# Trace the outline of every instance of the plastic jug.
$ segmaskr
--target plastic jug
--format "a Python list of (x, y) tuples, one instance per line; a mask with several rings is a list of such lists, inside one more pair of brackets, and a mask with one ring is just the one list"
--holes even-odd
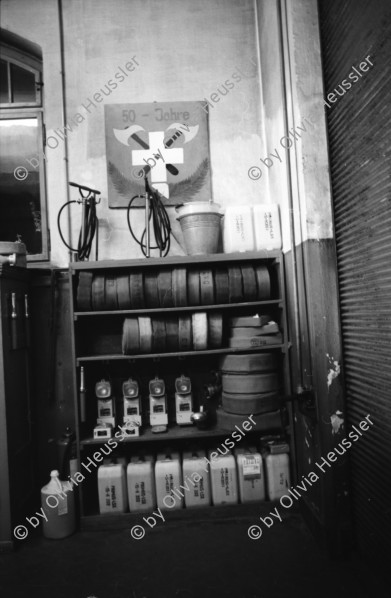
[(127, 483), (129, 506), (130, 512), (145, 511), (150, 511), (154, 509), (156, 505), (156, 501), (155, 480), (153, 466), (153, 460), (152, 456), (133, 456), (127, 467)]
[(168, 451), (163, 453), (159, 453), (157, 459), (155, 467), (155, 476), (156, 490), (157, 506), (162, 510), (178, 509), (183, 508), (183, 502), (184, 492), (180, 487), (182, 483), (182, 474), (179, 453)]
[(253, 206), (253, 213), (255, 237), (255, 242), (256, 250), (267, 250), (280, 249), (282, 244), (280, 223), (279, 212), (279, 208), (277, 204), (259, 204)]
[(239, 447), (234, 452), (237, 462), (239, 489), (240, 500), (243, 503), (257, 502), (265, 500), (265, 479), (263, 469), (263, 461), (260, 453), (253, 447)]
[(223, 230), (223, 245), (225, 253), (250, 251), (254, 250), (255, 240), (254, 242), (253, 221), (251, 206), (247, 206), (227, 206), (225, 210)]
[(277, 454), (269, 454), (266, 455), (265, 461), (266, 477), (267, 481), (268, 497), (270, 501), (278, 500), (285, 494), (287, 493), (290, 487), (289, 456), (287, 453)]
[(101, 514), (114, 514), (126, 512), (128, 506), (126, 482), (125, 467), (121, 464), (112, 463), (101, 465), (98, 469), (98, 485), (99, 509)]
[(229, 451), (227, 455), (217, 457), (216, 459), (212, 458), (211, 456), (212, 450), (209, 454), (211, 481), (213, 505), (233, 504), (238, 503), (238, 488), (236, 466), (234, 455)]
[(210, 477), (204, 451), (199, 450), (191, 452), (187, 451), (183, 453), (183, 485), (186, 489), (184, 496), (186, 507), (199, 507), (211, 505)]
[(50, 482), (41, 489), (41, 505), (46, 518), (43, 521), (43, 534), (46, 538), (55, 539), (60, 539), (69, 536), (75, 532), (76, 528), (75, 500), (72, 483), (67, 481), (64, 482), (59, 479), (59, 473), (56, 469), (50, 472), (51, 477)]

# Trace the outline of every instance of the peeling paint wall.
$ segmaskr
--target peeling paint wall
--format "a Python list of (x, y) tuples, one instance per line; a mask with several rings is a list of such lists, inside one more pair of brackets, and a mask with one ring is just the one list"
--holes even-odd
[(327, 378), (327, 384), (328, 388), (330, 387), (333, 381), (334, 380), (339, 376), (341, 372), (341, 368), (339, 362), (332, 357), (327, 353), (326, 356), (328, 360), (329, 366)]

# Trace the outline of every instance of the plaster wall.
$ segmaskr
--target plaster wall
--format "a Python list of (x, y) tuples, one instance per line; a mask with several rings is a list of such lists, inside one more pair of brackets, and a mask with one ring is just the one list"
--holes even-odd
[(295, 244), (299, 245), (308, 240), (334, 239), (325, 112), (317, 6), (315, 0), (283, 0), (280, 7), (280, 0), (258, 1), (258, 21), (262, 78), (263, 112), (266, 150), (260, 165), (263, 174), (267, 177), (270, 201), (280, 203), (284, 252), (289, 251), (292, 241), (290, 219), (293, 227)]
[[(62, 121), (62, 100), (59, 22), (57, 3), (52, 0), (3, 0), (2, 5), (2, 27), (41, 46), (43, 55), (45, 118), (48, 136), (55, 136), (54, 130), (69, 124), (77, 112), (85, 118), (67, 134), (69, 179), (101, 190), (103, 199), (99, 207), (100, 229), (99, 258), (110, 259), (140, 257), (140, 252), (128, 233), (124, 210), (109, 210), (107, 206), (107, 183), (104, 126), (104, 103), (202, 100), (218, 90), (238, 67), (247, 75), (210, 109), (210, 141), (213, 199), (223, 205), (264, 202), (269, 200), (266, 177), (258, 181), (249, 180), (248, 169), (265, 154), (259, 66), (252, 65), (251, 59), (258, 54), (256, 6), (253, 0), (169, 0), (67, 0), (63, 2), (66, 119)], [(51, 148), (46, 147), (47, 198), (51, 236), (51, 262), (62, 267), (69, 261), (68, 252), (59, 239), (56, 222), (58, 210), (68, 198), (75, 199), (78, 191), (67, 189), (65, 143), (60, 140), (57, 146), (51, 139)], [(82, 106), (134, 56), (140, 65), (101, 103), (87, 110)], [(72, 242), (76, 243), (80, 224), (79, 213), (71, 216)], [(181, 233), (172, 208), (170, 214), (176, 237), (180, 240)], [(135, 214), (136, 231), (143, 229), (143, 213)], [(172, 254), (183, 254), (181, 246), (173, 242)]]

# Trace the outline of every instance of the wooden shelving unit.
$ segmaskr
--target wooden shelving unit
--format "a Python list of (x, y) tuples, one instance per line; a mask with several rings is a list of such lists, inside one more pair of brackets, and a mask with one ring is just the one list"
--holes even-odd
[[(200, 369), (217, 368), (219, 357), (228, 354), (276, 351), (280, 354), (284, 390), (285, 394), (290, 394), (290, 379), (287, 353), (290, 346), (287, 336), (283, 254), (278, 251), (231, 254), (91, 262), (76, 262), (70, 264), (71, 313), (76, 433), (79, 463), (106, 442), (92, 438), (92, 430), (96, 423), (94, 384), (108, 372), (113, 373), (113, 378), (123, 381), (134, 373), (150, 372), (150, 376), (161, 367), (163, 378), (167, 372), (177, 370), (178, 376), (185, 367), (200, 374)], [(211, 305), (126, 310), (80, 311), (76, 303), (78, 278), (80, 272), (111, 275), (129, 274), (133, 271), (145, 272), (150, 268), (156, 271), (166, 267), (198, 268), (239, 266), (243, 264), (252, 265), (267, 265), (272, 276), (272, 294), (269, 300)], [(182, 313), (220, 311), (227, 317), (238, 314), (265, 313), (269, 312), (277, 314), (282, 336), (276, 344), (267, 344), (257, 347), (240, 349), (224, 346), (218, 349), (164, 353), (125, 355), (121, 353), (120, 334), (124, 317), (173, 315)], [(170, 423), (168, 431), (164, 434), (153, 434), (148, 426), (144, 426), (145, 416), (143, 416), (143, 429), (139, 437), (127, 438), (121, 442), (121, 452), (129, 456), (147, 447), (163, 447), (172, 442), (176, 447), (187, 446), (191, 443), (202, 446), (216, 439), (228, 437), (231, 432), (215, 428), (201, 431), (192, 426), (180, 427)], [(82, 529), (109, 527), (115, 522), (113, 518), (107, 525), (107, 518), (96, 515), (96, 475), (91, 474), (79, 487)], [(85, 368), (87, 387), (87, 422), (83, 424), (79, 421), (79, 393), (81, 364)], [(108, 331), (112, 336), (111, 340), (115, 350), (105, 351), (91, 340)], [(187, 517), (199, 516), (199, 510), (185, 509), (181, 517)], [(142, 515), (124, 514), (119, 520), (131, 521)], [(256, 440), (259, 429), (248, 433)], [(240, 512), (246, 512), (246, 505), (238, 505)], [(224, 513), (225, 508), (215, 508)]]

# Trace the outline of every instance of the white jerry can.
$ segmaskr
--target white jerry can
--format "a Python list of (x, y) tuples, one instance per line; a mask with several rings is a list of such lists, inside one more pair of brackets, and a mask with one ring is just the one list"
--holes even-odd
[(123, 513), (127, 511), (128, 504), (126, 482), (125, 467), (121, 464), (112, 463), (101, 465), (98, 469), (98, 484), (99, 508), (101, 514), (114, 514)]
[(250, 251), (254, 250), (254, 240), (253, 223), (252, 210), (250, 205), (244, 206), (227, 206), (225, 209), (223, 229), (223, 245), (225, 253), (240, 252)]
[(253, 207), (253, 213), (256, 250), (264, 250), (280, 249), (282, 245), (281, 231), (279, 213), (279, 208), (278, 204), (255, 204)]
[(155, 479), (157, 506), (162, 510), (179, 509), (183, 508), (183, 492), (180, 487), (182, 483), (182, 473), (179, 453), (168, 451), (163, 453), (158, 454), (155, 466)]
[(289, 457), (288, 453), (272, 454), (268, 453), (265, 459), (265, 464), (267, 484), (268, 498), (272, 501), (279, 500), (289, 490), (290, 486)]
[(199, 450), (197, 451), (187, 451), (183, 453), (183, 485), (186, 490), (183, 490), (185, 503), (186, 507), (199, 507), (211, 505), (211, 495), (209, 469), (207, 462), (205, 459), (206, 455), (204, 451)]
[(127, 483), (129, 507), (130, 512), (145, 511), (150, 511), (154, 509), (156, 505), (156, 493), (155, 488), (154, 465), (152, 456), (133, 456), (127, 467)]
[(57, 469), (50, 472), (51, 481), (41, 489), (41, 505), (46, 518), (43, 521), (43, 534), (46, 538), (55, 539), (59, 539), (64, 538), (74, 533), (76, 529), (75, 498), (74, 493), (74, 488), (71, 482), (67, 481), (61, 481)]
[(229, 451), (227, 455), (221, 456), (215, 459), (211, 459), (212, 450), (209, 453), (210, 466), (211, 482), (213, 505), (234, 504), (238, 503), (238, 488), (236, 466), (234, 455)]
[(234, 453), (236, 458), (237, 464), (239, 488), (240, 499), (241, 503), (259, 502), (265, 500), (265, 478), (263, 468), (263, 462), (261, 454), (257, 452), (256, 447), (242, 447), (235, 449)]

